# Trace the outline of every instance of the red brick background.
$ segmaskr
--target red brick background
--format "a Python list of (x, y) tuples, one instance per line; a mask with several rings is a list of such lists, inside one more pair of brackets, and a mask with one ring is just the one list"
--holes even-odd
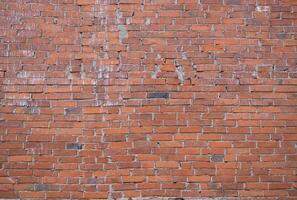
[(1, 86), (0, 103), (0, 198), (62, 199), (173, 197), (194, 198), (203, 197), (227, 199), (297, 199), (297, 155), (297, 52), (297, 0), (0, 0), (0, 81)]

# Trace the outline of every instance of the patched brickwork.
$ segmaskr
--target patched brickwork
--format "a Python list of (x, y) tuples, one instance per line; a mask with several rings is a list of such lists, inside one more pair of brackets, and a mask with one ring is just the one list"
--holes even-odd
[(297, 41), (297, 1), (293, 0), (0, 0), (0, 140), (0, 198), (45, 199), (205, 199), (227, 200), (242, 199), (296, 199), (297, 145)]

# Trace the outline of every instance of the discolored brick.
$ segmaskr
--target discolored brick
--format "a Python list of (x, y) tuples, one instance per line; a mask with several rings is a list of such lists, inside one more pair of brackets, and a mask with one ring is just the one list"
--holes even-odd
[(149, 93), (147, 94), (147, 98), (169, 98), (169, 93), (167, 92), (156, 92), (154, 93)]
[(224, 160), (224, 155), (212, 155), (211, 157), (210, 155), (210, 160), (213, 162), (223, 162)]
[(83, 148), (83, 144), (77, 143), (67, 143), (66, 145), (66, 149), (81, 150)]
[(66, 108), (65, 111), (65, 115), (74, 114), (79, 114), (83, 111), (82, 110), (81, 108)]
[(47, 191), (48, 190), (48, 186), (44, 184), (36, 184), (35, 187), (35, 191)]

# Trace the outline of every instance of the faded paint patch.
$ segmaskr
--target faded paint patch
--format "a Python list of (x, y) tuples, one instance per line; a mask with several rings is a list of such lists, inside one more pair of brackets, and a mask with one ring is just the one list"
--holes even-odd
[(17, 73), (17, 78), (24, 78), (39, 79), (43, 79), (45, 78), (45, 74), (44, 72), (26, 71), (21, 71)]
[(118, 3), (118, 6), (116, 10), (116, 23), (119, 25), (117, 26), (119, 33), (119, 39), (122, 44), (122, 39), (128, 38), (128, 32), (125, 25), (121, 24), (122, 22), (121, 23), (122, 17), (122, 12), (120, 10), (120, 3)]
[(115, 100), (111, 101), (113, 100), (105, 100), (105, 103), (104, 101), (103, 106), (109, 107), (109, 106), (113, 107), (111, 106), (116, 106), (120, 105), (119, 102), (120, 101)]
[(34, 51), (27, 50), (23, 50), (22, 52), (24, 56), (31, 57), (32, 57), (36, 54), (35, 53)]
[(257, 6), (256, 9), (257, 12), (270, 12), (270, 6)]
[(186, 52), (182, 52), (182, 58), (183, 60), (187, 60)]
[(32, 109), (27, 110), (28, 113), (33, 114), (39, 114), (40, 112), (39, 106), (48, 106), (50, 105), (44, 102), (46, 101), (33, 101), (30, 99), (27, 100), (23, 99), (18, 99), (20, 100), (14, 99), (2, 99), (1, 104), (4, 104), (10, 106), (16, 106), (27, 107), (31, 107)]
[(86, 75), (83, 63), (81, 63), (80, 72), (81, 79), (85, 79), (86, 77)]
[(73, 67), (69, 65), (66, 70), (66, 77), (69, 79), (73, 79), (72, 72), (71, 74), (72, 68)]
[[(112, 68), (106, 65), (100, 65), (100, 66), (96, 72), (97, 72), (97, 79), (107, 79), (111, 76), (109, 74)], [(93, 67), (96, 68), (97, 70), (97, 67)]]
[(29, 107), (29, 103), (28, 100), (17, 100), (13, 99), (13, 100), (7, 102), (6, 105), (11, 106), (18, 106), (25, 107)]
[(40, 109), (37, 107), (32, 107), (30, 108), (29, 108), (28, 112), (31, 114), (40, 114)]
[(146, 18), (145, 21), (145, 25), (150, 25), (151, 23), (151, 22), (150, 18)]
[(119, 39), (121, 40), (125, 38), (128, 38), (128, 33), (125, 26), (123, 25), (118, 25), (119, 35)]
[(155, 65), (155, 70), (152, 72), (151, 77), (153, 79), (157, 79), (157, 76), (160, 71), (161, 73), (160, 65)]

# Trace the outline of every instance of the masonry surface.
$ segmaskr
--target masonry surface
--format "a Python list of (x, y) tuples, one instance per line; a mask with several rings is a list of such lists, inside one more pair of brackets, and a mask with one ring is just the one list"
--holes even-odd
[(0, 199), (174, 199), (178, 200), (187, 199), (227, 200), (244, 199), (282, 200), (297, 199), (297, 46), (297, 0), (46, 0), (0, 0)]

